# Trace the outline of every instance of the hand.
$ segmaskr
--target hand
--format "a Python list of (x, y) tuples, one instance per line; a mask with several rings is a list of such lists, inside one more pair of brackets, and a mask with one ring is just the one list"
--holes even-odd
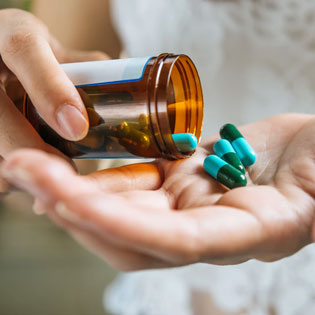
[(273, 261), (293, 254), (315, 240), (315, 116), (293, 114), (276, 116), (241, 128), (242, 132), (257, 152), (258, 162), (248, 170), (249, 186), (229, 191), (206, 174), (202, 167), (204, 158), (212, 152), (212, 148), (217, 136), (205, 140), (194, 156), (185, 160), (171, 162), (160, 160), (154, 163), (130, 165), (115, 169), (109, 169), (83, 177), (76, 175), (68, 165), (60, 159), (47, 154), (31, 150), (18, 151), (9, 156), (1, 171), (7, 179), (35, 196), (37, 209), (47, 212), (50, 218), (64, 228), (80, 242), (103, 257), (107, 262), (119, 269), (128, 270), (176, 266), (200, 262), (216, 264), (236, 264), (252, 259), (264, 261)]
[[(58, 62), (69, 62), (87, 60), (98, 60), (108, 58), (105, 54), (98, 52), (86, 53), (64, 49), (49, 33), (45, 25), (29, 13), (19, 10), (12, 9), (0, 10), (0, 160), (17, 148), (30, 147), (57, 153), (57, 151), (44, 143), (29, 123), (14, 105), (21, 106), (25, 91), (30, 97), (35, 107), (46, 122), (63, 137), (69, 140), (78, 140), (84, 137), (88, 130), (88, 120), (84, 105), (77, 91), (60, 66)], [(0, 182), (0, 194), (3, 189)]]

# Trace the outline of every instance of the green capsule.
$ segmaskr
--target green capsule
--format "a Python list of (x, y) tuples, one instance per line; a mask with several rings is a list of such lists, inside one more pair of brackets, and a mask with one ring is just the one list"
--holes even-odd
[(231, 144), (244, 166), (249, 166), (255, 163), (256, 161), (256, 154), (255, 152), (243, 136), (235, 126), (231, 124), (226, 124), (221, 128), (220, 133), (221, 137), (228, 140)]
[(217, 180), (222, 184), (231, 189), (239, 187), (247, 186), (247, 181), (246, 176), (239, 171), (235, 168), (217, 156), (215, 155), (209, 155), (204, 161), (204, 168), (211, 176)]
[(231, 165), (240, 171), (244, 174), (245, 174), (245, 168), (240, 159), (234, 150), (231, 144), (228, 140), (224, 139), (221, 139), (215, 143), (213, 148), (216, 155), (221, 158), (229, 164)]
[(238, 138), (243, 137), (243, 136), (236, 127), (232, 124), (226, 124), (222, 126), (220, 130), (220, 134), (223, 139), (226, 139), (232, 143), (234, 140)]

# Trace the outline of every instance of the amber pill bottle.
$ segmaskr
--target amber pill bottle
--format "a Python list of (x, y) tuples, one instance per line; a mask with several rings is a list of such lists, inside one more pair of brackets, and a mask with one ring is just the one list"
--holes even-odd
[(43, 120), (33, 106), (30, 99), (26, 95), (23, 108), (24, 114), (45, 141), (72, 158), (100, 159), (105, 158), (134, 158), (139, 157), (175, 159), (179, 159), (191, 156), (194, 152), (180, 152), (173, 141), (172, 134), (183, 133), (193, 133), (199, 141), (201, 134), (203, 119), (203, 100), (201, 84), (197, 71), (191, 59), (185, 55), (162, 54), (157, 57), (136, 58), (67, 64), (61, 65), (78, 90), (85, 104), (89, 118), (90, 126), (88, 134), (83, 140), (74, 142), (63, 139), (52, 130)]

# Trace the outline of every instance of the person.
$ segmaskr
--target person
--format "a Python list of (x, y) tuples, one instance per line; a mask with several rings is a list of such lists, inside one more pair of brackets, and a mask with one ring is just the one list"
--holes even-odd
[[(174, 266), (202, 262), (221, 264), (236, 264), (253, 258), (264, 261), (273, 261), (292, 254), (313, 241), (314, 179), (314, 115), (291, 114), (273, 117), (244, 127), (242, 131), (259, 154), (258, 163), (249, 170), (252, 185), (231, 191), (226, 191), (203, 173), (201, 166), (205, 156), (211, 152), (211, 147), (217, 136), (206, 139), (194, 157), (180, 162), (159, 161), (151, 164), (140, 164), (92, 174), (86, 177), (79, 177), (61, 160), (41, 152), (26, 150), (9, 154), (13, 149), (3, 150), (6, 160), (2, 168), (2, 174), (6, 179), (37, 197), (37, 208), (48, 213), (53, 220), (64, 227), (78, 240), (104, 257), (106, 261), (121, 269), (128, 270)], [(48, 121), (61, 134), (56, 123)], [(4, 58), (7, 67), (13, 66)], [(21, 37), (12, 44), (21, 42)], [(45, 144), (40, 144), (50, 151)]]

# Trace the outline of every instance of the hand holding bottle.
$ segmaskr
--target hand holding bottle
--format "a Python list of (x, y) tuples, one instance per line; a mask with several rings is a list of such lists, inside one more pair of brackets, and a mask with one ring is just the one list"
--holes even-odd
[(43, 150), (56, 152), (58, 151), (45, 144), (29, 123), (15, 106), (21, 106), (25, 91), (29, 95), (42, 118), (59, 134), (65, 139), (76, 140), (83, 138), (88, 130), (88, 123), (86, 111), (82, 101), (77, 91), (60, 66), (58, 62), (65, 62), (89, 60), (98, 60), (106, 58), (105, 54), (97, 52), (87, 53), (64, 49), (49, 33), (45, 25), (34, 16), (24, 11), (13, 9), (0, 10), (0, 155), (3, 159), (13, 150), (23, 147), (31, 147)]

